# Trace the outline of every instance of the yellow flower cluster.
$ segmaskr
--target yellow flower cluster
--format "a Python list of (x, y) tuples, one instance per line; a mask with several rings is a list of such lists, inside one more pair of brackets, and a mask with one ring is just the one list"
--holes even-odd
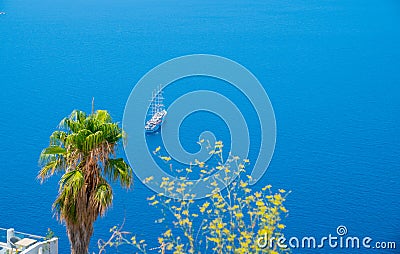
[[(224, 161), (223, 154), (223, 143), (219, 140), (213, 146), (209, 145), (210, 153), (220, 159), (216, 168), (210, 168), (204, 162), (196, 161), (186, 170), (187, 174), (192, 173), (197, 167), (202, 177), (212, 175), (216, 178), (211, 184), (213, 194), (207, 199), (203, 200), (201, 204), (194, 201), (196, 196), (187, 194), (188, 183), (184, 184), (179, 184), (166, 177), (162, 179), (160, 186), (167, 194), (178, 193), (182, 196), (175, 198), (167, 198), (168, 195), (156, 195), (148, 198), (150, 205), (160, 207), (171, 213), (173, 218), (172, 223), (167, 215), (161, 221), (167, 223), (167, 229), (158, 240), (159, 244), (174, 253), (198, 253), (211, 252), (224, 254), (229, 253), (290, 253), (289, 249), (279, 249), (276, 245), (271, 249), (260, 249), (257, 245), (257, 239), (261, 236), (267, 235), (276, 239), (283, 235), (282, 231), (285, 227), (281, 219), (287, 216), (288, 211), (283, 205), (289, 192), (280, 189), (275, 193), (271, 192), (272, 186), (268, 185), (260, 190), (255, 191), (250, 186), (251, 176), (243, 177), (246, 165), (251, 162), (247, 159), (242, 160), (236, 156), (231, 156)], [(223, 191), (219, 189), (217, 181), (226, 184), (227, 188)], [(164, 160), (169, 161), (166, 156), (158, 156)], [(175, 235), (173, 231), (179, 232)], [(190, 179), (187, 175), (185, 179)]]

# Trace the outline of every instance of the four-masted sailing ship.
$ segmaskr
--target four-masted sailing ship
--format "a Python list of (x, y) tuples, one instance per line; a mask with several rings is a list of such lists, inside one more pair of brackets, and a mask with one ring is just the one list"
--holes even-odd
[(150, 120), (146, 121), (145, 125), (145, 129), (146, 133), (153, 133), (157, 132), (160, 128), (167, 113), (164, 106), (163, 101), (164, 99), (162, 95), (162, 88), (161, 84), (158, 88), (153, 91), (152, 95), (150, 109), (151, 107), (150, 116), (151, 116)]

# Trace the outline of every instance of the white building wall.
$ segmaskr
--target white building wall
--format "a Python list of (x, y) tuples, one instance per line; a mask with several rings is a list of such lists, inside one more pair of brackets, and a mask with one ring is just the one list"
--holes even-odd
[(58, 238), (52, 238), (52, 239), (45, 241), (36, 243), (27, 249), (21, 252), (21, 254), (58, 254)]

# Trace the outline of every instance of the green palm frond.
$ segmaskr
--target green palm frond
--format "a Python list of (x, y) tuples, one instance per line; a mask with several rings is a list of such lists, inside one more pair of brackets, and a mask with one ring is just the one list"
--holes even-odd
[(97, 131), (96, 133), (88, 134), (90, 135), (86, 136), (84, 143), (84, 151), (90, 151), (99, 146), (105, 139), (102, 131)]
[(39, 163), (45, 164), (50, 161), (53, 161), (59, 158), (64, 158), (67, 152), (65, 148), (61, 147), (62, 146), (51, 145), (43, 150), (40, 155), (39, 159)]
[(81, 123), (85, 122), (84, 121), (87, 117), (86, 113), (82, 111), (78, 110), (73, 110), (69, 116), (67, 118), (75, 122)]
[(79, 170), (74, 170), (64, 174), (61, 179), (60, 182), (59, 194), (56, 200), (53, 205), (53, 208), (60, 218), (65, 219), (72, 221), (77, 221), (77, 211), (78, 195), (80, 194), (85, 182), (83, 173)]
[(65, 129), (70, 132), (74, 133), (79, 131), (82, 127), (82, 123), (75, 121), (69, 118), (65, 118), (60, 122), (59, 127)]
[(108, 141), (106, 142), (113, 143), (119, 141), (123, 136), (123, 132), (121, 128), (115, 123), (103, 123), (99, 128), (99, 130), (103, 132), (106, 140)]
[(50, 146), (44, 149), (41, 154), (44, 155), (65, 155), (67, 151), (66, 150), (65, 148), (59, 146), (53, 145), (54, 146)]
[(41, 168), (37, 177), (37, 178), (41, 180), (41, 182), (44, 182), (44, 180), (53, 175), (57, 172), (60, 172), (65, 170), (63, 161), (61, 158), (55, 159), (57, 158), (54, 158), (50, 160)]
[(77, 209), (76, 200), (72, 199), (70, 194), (71, 190), (70, 187), (66, 187), (59, 195), (53, 204), (53, 208), (57, 216), (62, 220), (70, 221), (75, 222), (77, 221)]
[(105, 110), (97, 110), (94, 115), (94, 118), (98, 121), (102, 123), (110, 123), (112, 120), (110, 114)]
[(132, 173), (132, 168), (121, 158), (117, 158), (119, 159), (109, 159), (104, 169), (104, 171), (105, 175), (113, 181), (119, 181), (122, 187), (129, 188), (131, 185), (133, 180)]
[(81, 129), (77, 131), (68, 135), (65, 141), (65, 145), (66, 147), (70, 147), (71, 149), (75, 149), (80, 152), (84, 152), (86, 151), (85, 147), (86, 137), (92, 134), (92, 132), (86, 129)]
[(82, 112), (84, 111), (74, 110), (70, 115), (70, 116), (65, 118), (59, 123), (59, 127), (67, 130), (72, 132), (76, 132), (83, 128), (84, 122), (87, 118), (86, 113)]
[(113, 192), (111, 186), (104, 180), (103, 182), (98, 185), (95, 191), (94, 200), (93, 200), (96, 204), (96, 205), (99, 209), (99, 210), (103, 211), (107, 208), (112, 204), (113, 196)]
[(67, 136), (67, 133), (63, 131), (57, 130), (59, 131), (54, 131), (50, 137), (50, 145), (59, 145), (57, 146), (63, 145)]
[(75, 197), (83, 187), (85, 181), (84, 176), (82, 171), (78, 169), (76, 169), (66, 173), (61, 177), (59, 191), (60, 193), (64, 191), (64, 189), (68, 189), (69, 193), (70, 191), (74, 198)]

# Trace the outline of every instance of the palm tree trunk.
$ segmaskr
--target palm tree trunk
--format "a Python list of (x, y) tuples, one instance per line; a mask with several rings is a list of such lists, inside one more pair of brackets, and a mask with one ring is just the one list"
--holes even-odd
[(88, 250), (90, 242), (90, 239), (93, 233), (93, 222), (85, 221), (83, 222), (79, 222), (72, 224), (73, 225), (67, 223), (67, 232), (71, 245), (71, 254), (88, 254)]

